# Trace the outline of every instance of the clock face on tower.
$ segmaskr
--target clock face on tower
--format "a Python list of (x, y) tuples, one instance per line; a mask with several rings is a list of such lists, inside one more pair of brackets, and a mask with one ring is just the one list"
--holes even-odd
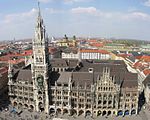
[(43, 87), (44, 77), (41, 75), (40, 74), (37, 78), (37, 82), (39, 87), (42, 88)]

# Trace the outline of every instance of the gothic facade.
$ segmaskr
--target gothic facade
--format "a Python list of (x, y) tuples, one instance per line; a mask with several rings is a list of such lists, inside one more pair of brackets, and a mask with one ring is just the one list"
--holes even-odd
[(31, 65), (25, 66), (21, 69), (15, 69), (10, 64), (8, 73), (9, 83), (8, 81), (9, 89), (9, 97), (12, 104), (15, 107), (23, 109), (28, 109), (36, 111), (44, 112), (55, 115), (62, 114), (75, 115), (77, 116), (82, 115), (86, 116), (113, 115), (130, 115), (138, 113), (138, 99), (139, 95), (138, 88), (138, 81), (137, 74), (131, 73), (127, 70), (127, 67), (123, 61), (107, 61), (85, 60), (53, 59), (49, 60), (48, 49), (48, 39), (46, 35), (45, 27), (39, 9), (35, 31), (35, 36), (33, 40), (33, 61)]

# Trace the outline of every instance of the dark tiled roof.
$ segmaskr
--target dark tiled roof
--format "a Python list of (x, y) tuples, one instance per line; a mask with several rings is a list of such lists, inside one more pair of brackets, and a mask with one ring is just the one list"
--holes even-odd
[(67, 48), (63, 50), (62, 51), (62, 52), (67, 53), (72, 53), (77, 54), (78, 50), (75, 48)]
[[(88, 85), (90, 85), (97, 80), (98, 76), (102, 76), (104, 68), (106, 68), (110, 69), (110, 77), (114, 77), (115, 81), (115, 83), (120, 85), (122, 87), (137, 87), (138, 85), (138, 81), (137, 74), (132, 73), (128, 72), (128, 71), (124, 62), (119, 60), (117, 61), (111, 61), (113, 60), (107, 61), (96, 61), (98, 60), (91, 61), (83, 60), (80, 68), (72, 73), (73, 72), (61, 72), (63, 73), (51, 72), (51, 74), (49, 76), (51, 85), (55, 85), (55, 81), (60, 82), (68, 83), (68, 81), (71, 77), (74, 83), (77, 84), (85, 85), (85, 83)], [(78, 60), (72, 60), (58, 59), (55, 59), (51, 60), (52, 67), (63, 67), (61, 66), (68, 67), (72, 67), (77, 65), (78, 64)], [(32, 80), (32, 74), (30, 69), (23, 69), (21, 70), (17, 70), (15, 75), (16, 80), (20, 80), (27, 81)], [(93, 68), (94, 73), (89, 73), (89, 68)], [(58, 65), (59, 63), (60, 65), (60, 66)]]
[(78, 84), (85, 85), (86, 82), (87, 86), (89, 83), (89, 85), (93, 84), (96, 79), (97, 79), (98, 75), (97, 73), (81, 72), (77, 72), (73, 73), (72, 79), (74, 83)]
[(17, 77), (17, 81), (31, 81), (32, 79), (32, 75), (31, 70), (20, 70)]
[(82, 66), (84, 67), (80, 67), (82, 68), (78, 71), (83, 72), (88, 72), (89, 67), (90, 68), (93, 68), (94, 70), (94, 72), (100, 72), (100, 74), (103, 70), (103, 68), (107, 67), (111, 70), (110, 71), (117, 73), (115, 72), (127, 72), (127, 69), (125, 63), (122, 61), (89, 61), (86, 60), (82, 61)]
[(57, 82), (68, 83), (70, 78), (71, 78), (72, 74), (71, 72), (62, 72), (61, 71), (60, 76), (57, 81)]
[(67, 60), (68, 66), (71, 68), (75, 68), (79, 62), (77, 59), (73, 59), (71, 60)]
[(51, 60), (50, 61), (50, 62), (53, 68), (54, 67), (64, 67), (62, 68), (66, 67), (75, 68), (77, 66), (78, 62), (78, 60), (76, 59), (53, 59)]
[(50, 62), (53, 68), (54, 67), (67, 67), (68, 66), (66, 60), (62, 59), (53, 59), (51, 60), (50, 61)]
[(128, 87), (128, 88), (137, 87), (138, 85), (138, 78), (137, 74), (133, 73), (126, 73), (124, 76), (124, 80), (122, 86), (123, 88)]
[(150, 75), (148, 75), (143, 82), (144, 85), (148, 84), (149, 82), (150, 84)]

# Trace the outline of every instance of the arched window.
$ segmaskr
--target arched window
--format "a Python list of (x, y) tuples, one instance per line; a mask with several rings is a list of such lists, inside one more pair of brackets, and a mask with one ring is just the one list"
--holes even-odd
[(39, 62), (43, 62), (42, 58), (40, 56), (39, 61)]
[(36, 56), (36, 62), (39, 62), (38, 58)]

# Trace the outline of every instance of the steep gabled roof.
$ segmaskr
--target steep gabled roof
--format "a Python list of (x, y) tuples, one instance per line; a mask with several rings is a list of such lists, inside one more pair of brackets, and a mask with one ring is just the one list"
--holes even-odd
[(148, 84), (149, 82), (150, 84), (150, 73), (145, 79), (143, 82), (144, 85)]
[(32, 75), (31, 70), (26, 70), (22, 69), (21, 71), (20, 69), (16, 80), (19, 81), (32, 81)]

